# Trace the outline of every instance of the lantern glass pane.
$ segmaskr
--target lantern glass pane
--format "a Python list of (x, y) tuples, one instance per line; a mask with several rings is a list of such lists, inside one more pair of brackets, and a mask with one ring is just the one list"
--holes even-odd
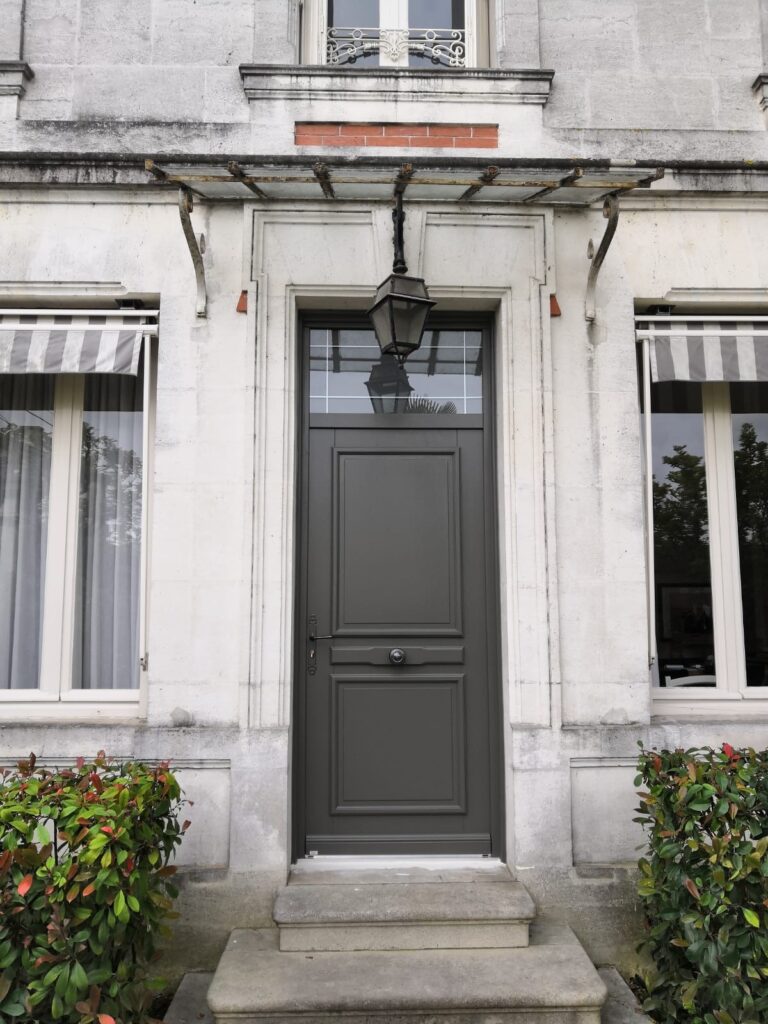
[(370, 314), (370, 318), (375, 332), (375, 337), (379, 339), (379, 343), (381, 346), (381, 352), (387, 350), (394, 342), (390, 312), (390, 300), (388, 299), (372, 310)]
[(394, 327), (394, 341), (396, 349), (402, 354), (407, 355), (417, 348), (420, 343), (429, 308), (426, 304), (396, 297), (392, 302), (392, 320)]

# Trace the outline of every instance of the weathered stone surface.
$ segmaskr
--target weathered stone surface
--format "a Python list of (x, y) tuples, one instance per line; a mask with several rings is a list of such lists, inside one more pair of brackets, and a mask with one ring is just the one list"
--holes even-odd
[(217, 1024), (236, 1019), (244, 1024), (266, 1017), (273, 1021), (288, 1017), (312, 1021), (343, 1013), (346, 1020), (363, 1021), (371, 1013), (386, 1014), (388, 1020), (433, 1018), (442, 1013), (451, 1013), (451, 1020), (484, 1021), (509, 1017), (517, 1023), (537, 1024), (552, 1020), (553, 1012), (566, 1024), (599, 1024), (600, 1010), (607, 991), (581, 947), (566, 941), (513, 950), (498, 950), (325, 953), (308, 954), (277, 952), (277, 932), (236, 931), (232, 935), (209, 990), (208, 999)]
[(442, 884), (392, 884), (288, 885), (277, 895), (274, 917), (278, 925), (384, 923), (427, 922), (485, 922), (530, 921), (536, 912), (533, 903), (522, 884), (511, 881), (501, 884), (447, 882)]
[(152, 21), (152, 0), (132, 0), (129, 5), (120, 0), (81, 0), (78, 46), (78, 63), (88, 65), (150, 64), (150, 32)]
[(278, 893), (273, 916), (280, 929), (280, 949), (285, 950), (362, 950), (512, 948), (528, 945), (528, 925), (536, 912), (533, 903), (521, 884), (508, 878), (506, 882), (463, 882), (456, 880), (427, 883), (391, 881), (387, 883), (356, 882), (365, 872), (347, 872), (347, 880), (338, 884), (290, 884)]
[(74, 74), (74, 70), (71, 66), (51, 64), (35, 65), (35, 78), (27, 84), (27, 90), (23, 99), (22, 116), (26, 119), (68, 119), (71, 115)]
[(509, 868), (499, 860), (490, 858), (435, 857), (423, 858), (400, 857), (395, 860), (384, 858), (323, 857), (300, 860), (292, 866), (290, 874), (290, 885), (339, 885), (343, 884), (370, 885), (416, 883), (422, 885), (438, 883), (509, 882), (511, 877)]
[(155, 0), (151, 34), (153, 63), (169, 65), (235, 65), (251, 59), (256, 2), (251, 0), (162, 0)]
[(33, 64), (57, 64), (74, 65), (77, 61), (78, 27), (78, 0), (26, 0), (25, 9), (24, 50), (26, 58)]
[(73, 106), (74, 117), (86, 120), (107, 118), (136, 120), (143, 119), (158, 122), (193, 121), (199, 118), (204, 96), (204, 73), (201, 69), (173, 67), (149, 67), (138, 65), (119, 65), (110, 67), (85, 66), (77, 69), (75, 75)]
[(19, 60), (22, 56), (23, 0), (0, 0), (0, 60)]
[(250, 118), (249, 105), (243, 91), (239, 74), (236, 67), (206, 67), (205, 75), (204, 119), (209, 122), (231, 123), (235, 121), (248, 122)]
[(185, 974), (169, 1008), (164, 1018), (164, 1024), (214, 1024), (213, 1016), (207, 1004), (206, 995), (214, 974), (208, 972), (192, 972)]
[(608, 997), (604, 1006), (601, 1020), (601, 1024), (650, 1024), (651, 1019), (643, 1013), (636, 998), (617, 970), (613, 967), (602, 967), (598, 972), (608, 991)]

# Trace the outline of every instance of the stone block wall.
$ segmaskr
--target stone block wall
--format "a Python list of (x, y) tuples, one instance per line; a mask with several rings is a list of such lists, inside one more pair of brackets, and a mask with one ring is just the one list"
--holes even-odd
[[(750, 86), (763, 69), (767, 14), (758, 0), (580, 0), (490, 0), (491, 64), (506, 68), (550, 67), (556, 71), (554, 90), (544, 116), (548, 130), (620, 129), (763, 132), (766, 123)], [(299, 60), (300, 21), (298, 0), (133, 0), (129, 5), (117, 0), (0, 0), (0, 60), (24, 58), (36, 72), (20, 107), (20, 117), (30, 120), (189, 122), (235, 123), (249, 121), (249, 111), (237, 70), (239, 63), (292, 64)]]
[(551, 128), (581, 128), (671, 130), (682, 129), (756, 131), (765, 127), (751, 87), (764, 62), (760, 0), (613, 0), (584, 0), (576, 5), (570, 0), (540, 0), (540, 44), (542, 65), (556, 69), (555, 88), (544, 119)]

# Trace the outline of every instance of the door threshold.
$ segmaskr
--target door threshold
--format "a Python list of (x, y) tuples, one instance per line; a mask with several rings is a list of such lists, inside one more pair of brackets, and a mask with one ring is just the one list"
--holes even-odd
[(441, 872), (471, 868), (474, 872), (484, 872), (493, 873), (507, 866), (501, 859), (475, 854), (433, 855), (342, 855), (317, 855), (300, 859), (291, 867), (291, 873), (309, 874), (337, 870), (371, 871), (416, 869)]

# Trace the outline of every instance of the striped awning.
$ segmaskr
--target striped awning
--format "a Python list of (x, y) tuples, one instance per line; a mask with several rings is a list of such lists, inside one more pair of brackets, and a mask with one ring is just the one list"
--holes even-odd
[(694, 320), (681, 317), (636, 317), (636, 333), (638, 341), (649, 341), (651, 377), (653, 381), (730, 382), (768, 381), (768, 318), (704, 317)]
[(137, 374), (143, 337), (157, 332), (155, 311), (108, 311), (0, 310), (0, 374), (47, 373), (84, 373)]

